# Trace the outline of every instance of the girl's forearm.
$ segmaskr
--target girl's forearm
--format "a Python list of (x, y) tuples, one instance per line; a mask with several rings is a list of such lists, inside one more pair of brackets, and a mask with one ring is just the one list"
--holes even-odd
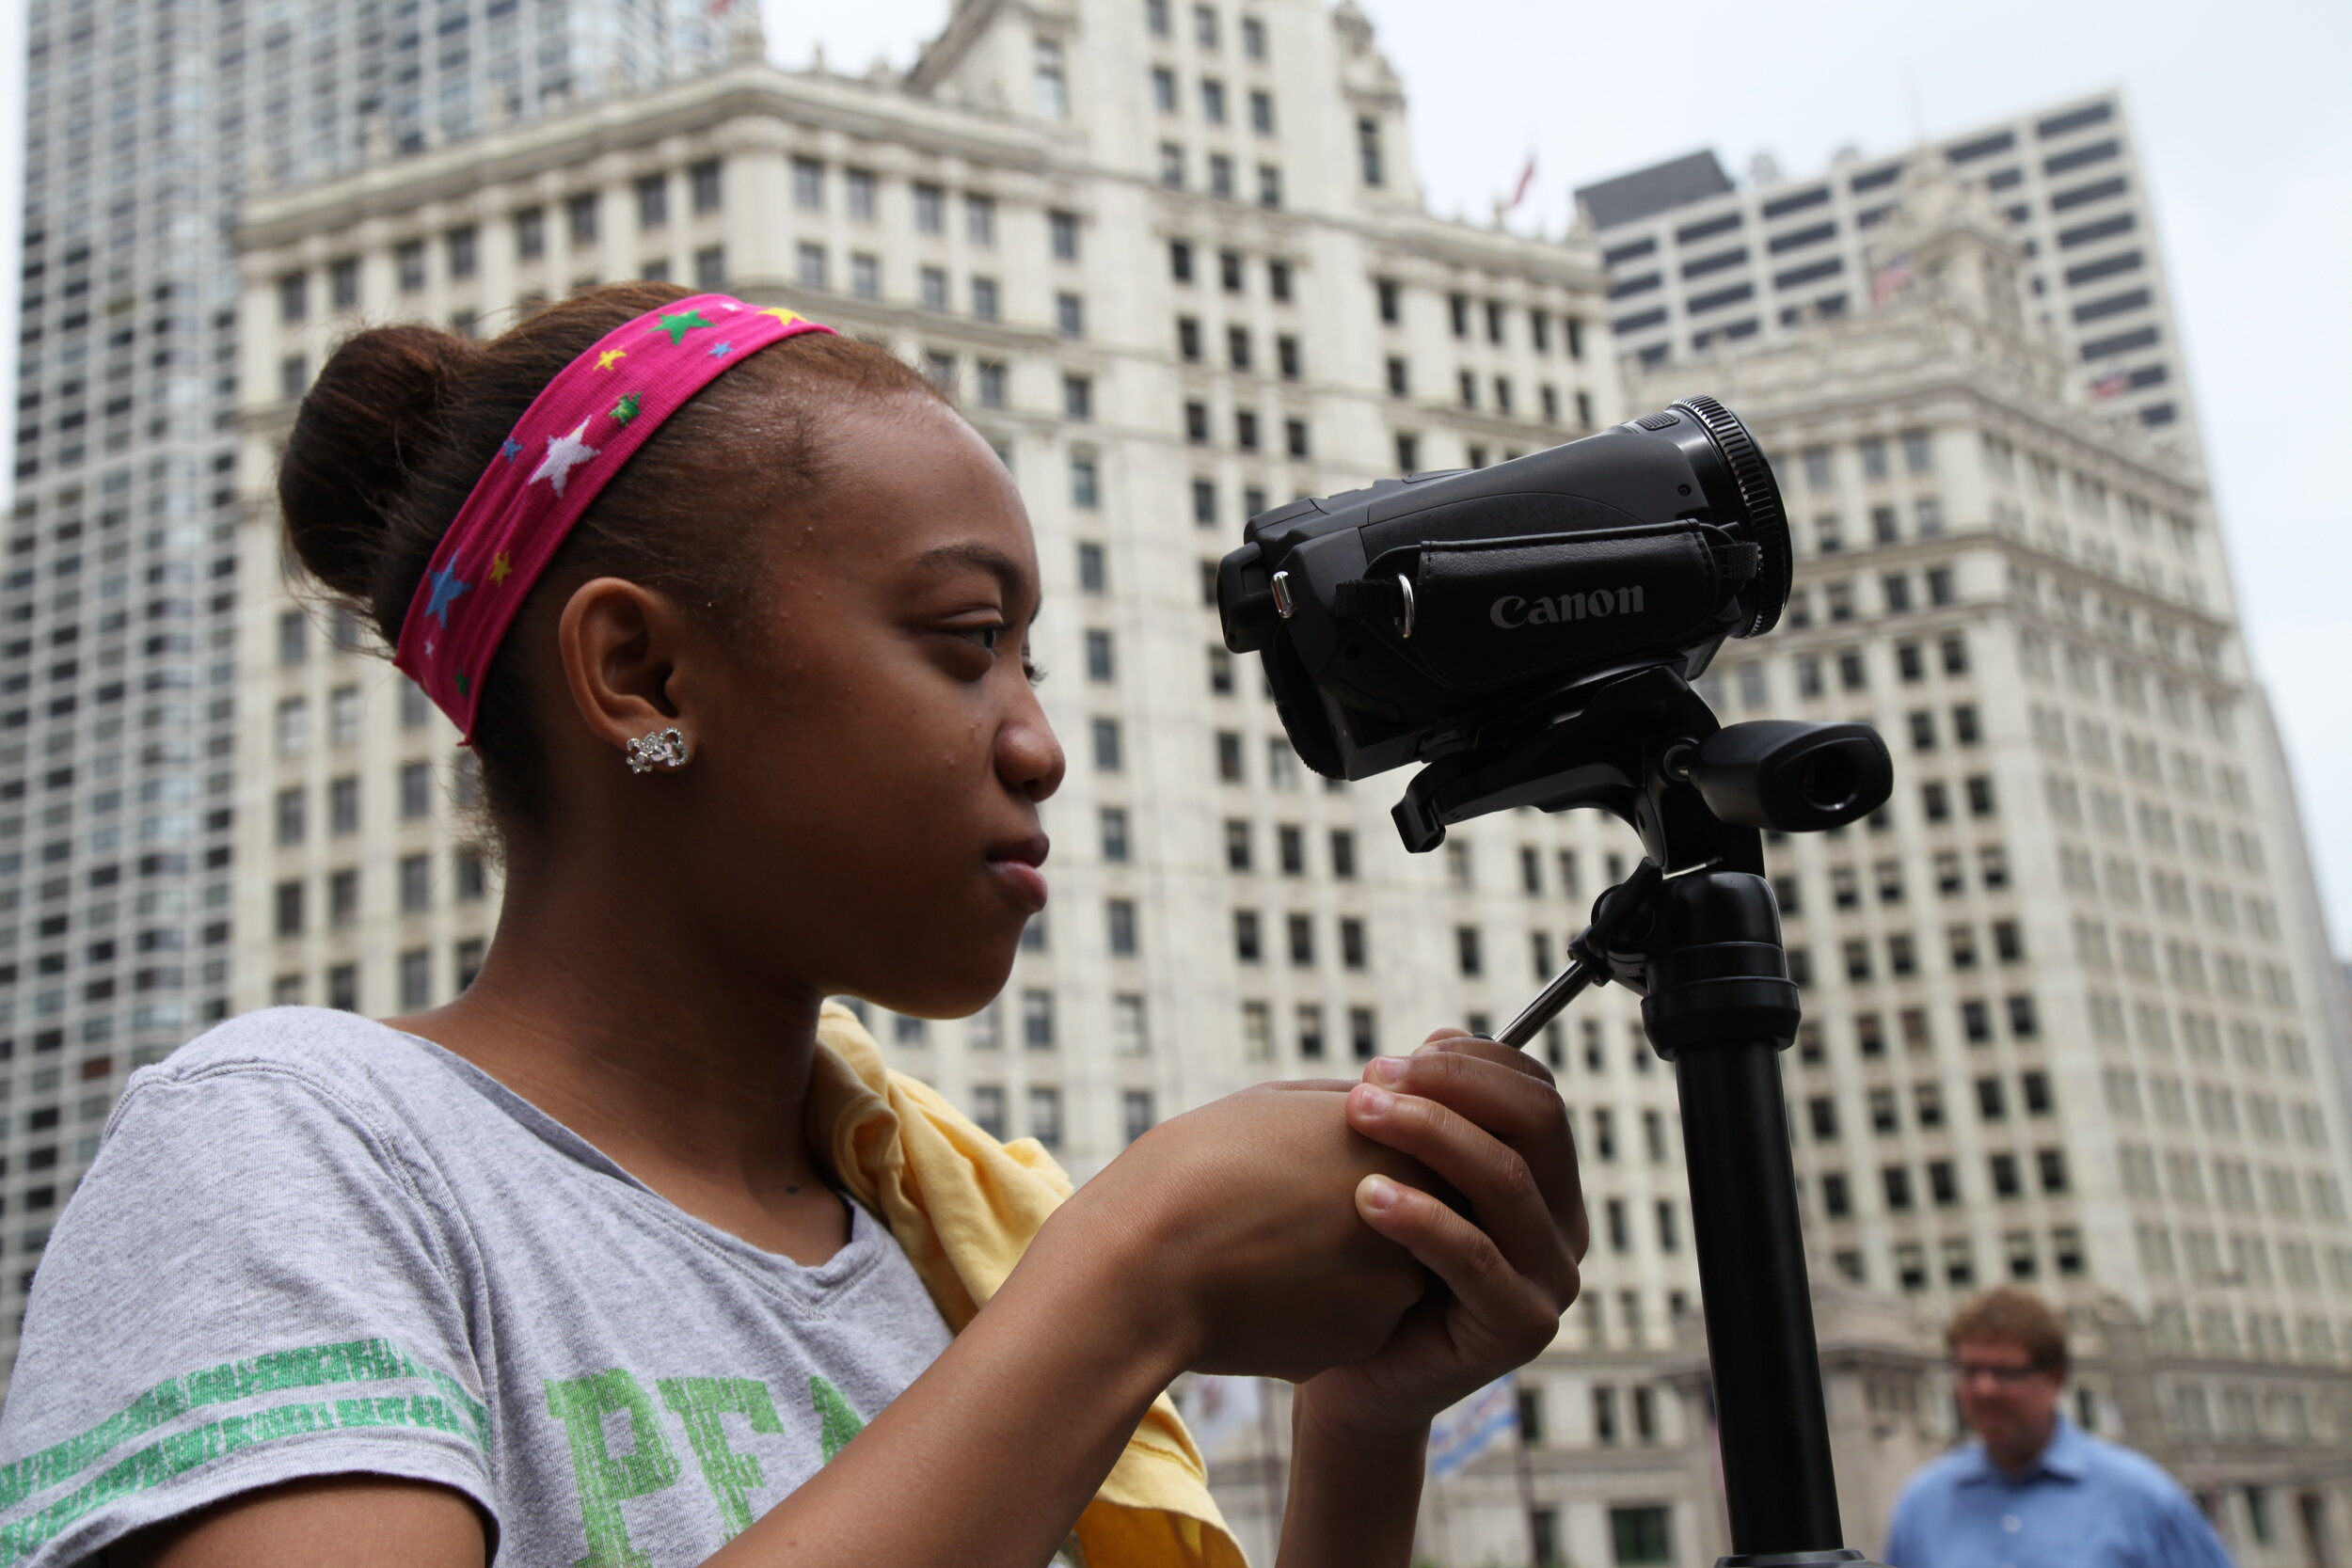
[(1294, 1438), (1289, 1494), (1282, 1527), (1278, 1568), (1406, 1568), (1411, 1560), (1426, 1450), (1426, 1427), (1405, 1433), (1370, 1433), (1342, 1431), (1317, 1417), (1310, 1389), (1301, 1387), (1294, 1411)]
[(979, 1568), (1039, 1568), (1061, 1544), (1155, 1398), (1189, 1359), (1180, 1325), (1165, 1322), (1136, 1280), (1100, 1261), (1116, 1255), (1074, 1236), (1054, 1247), (1042, 1237), (1004, 1287), (935, 1363), (831, 1462), (710, 1560), (712, 1568), (837, 1568), (880, 1563), (953, 1563)]

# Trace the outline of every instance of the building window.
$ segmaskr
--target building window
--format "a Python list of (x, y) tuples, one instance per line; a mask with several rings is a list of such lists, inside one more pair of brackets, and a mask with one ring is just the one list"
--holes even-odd
[(402, 857), (398, 866), (398, 879), (400, 907), (403, 913), (417, 913), (428, 911), (431, 906), (431, 887), (430, 858), (422, 853)]
[[(644, 231), (666, 227), (668, 219), (667, 195), (668, 191), (666, 176), (652, 175), (639, 179), (635, 183), (638, 227)], [(796, 163), (796, 184), (799, 166)]]
[(880, 264), (879, 258), (871, 254), (858, 253), (850, 257), (850, 291), (855, 297), (866, 299), (878, 299), (881, 293)]
[(1041, 118), (1058, 120), (1068, 117), (1068, 95), (1063, 48), (1057, 40), (1039, 40), (1035, 43), (1034, 74), (1037, 112)]
[(1091, 382), (1088, 377), (1065, 374), (1062, 379), (1063, 396), (1062, 400), (1064, 416), (1072, 420), (1086, 420), (1091, 418)]
[(1081, 296), (1068, 292), (1057, 294), (1057, 328), (1061, 337), (1074, 339), (1083, 337), (1085, 332), (1084, 303)]
[(936, 234), (944, 232), (945, 191), (940, 185), (930, 183), (917, 183), (913, 188), (915, 226), (919, 232)]
[(429, 949), (415, 949), (401, 953), (398, 959), (398, 984), (399, 1005), (404, 1011), (421, 1009), (430, 1005), (431, 960)]
[(1384, 172), (1379, 122), (1373, 118), (1363, 117), (1357, 121), (1357, 142), (1361, 181), (1365, 186), (1377, 188), (1384, 184)]
[(1122, 1130), (1124, 1141), (1131, 1144), (1151, 1129), (1155, 1121), (1152, 1091), (1146, 1089), (1131, 1089), (1121, 1091)]
[(1085, 656), (1088, 679), (1099, 683), (1108, 683), (1115, 679), (1115, 663), (1113, 635), (1108, 629), (1089, 628), (1084, 634)]
[(477, 902), (485, 897), (486, 890), (486, 864), (482, 849), (472, 847), (461, 847), (453, 852), (453, 871), (454, 895), (460, 902)]
[[(358, 260), (349, 257), (333, 260), (328, 263), (329, 305), (335, 311), (355, 309), (360, 301), (360, 276)], [(524, 216), (531, 217), (535, 248), (521, 251), (524, 260), (535, 257), (544, 249), (544, 224), (540, 210), (535, 208), (516, 215), (518, 233), (518, 251), (522, 246), (519, 231)]]
[(432, 799), (432, 768), (431, 763), (420, 761), (402, 765), (398, 774), (398, 795), (402, 820), (414, 820), (431, 816)]
[[(798, 282), (803, 287), (814, 290), (823, 290), (829, 286), (827, 251), (821, 244), (815, 242), (802, 242), (797, 245), (796, 252)], [(932, 309), (944, 309), (944, 276), (941, 284), (942, 302)]]
[(1171, 188), (1181, 188), (1184, 182), (1184, 161), (1183, 149), (1178, 144), (1163, 142), (1159, 148), (1160, 170), (1160, 182)]
[(1076, 214), (1066, 212), (1055, 211), (1048, 214), (1049, 230), (1052, 257), (1057, 261), (1076, 261), (1079, 256), (1079, 229)]
[(1090, 722), (1091, 751), (1096, 770), (1104, 773), (1116, 773), (1121, 771), (1123, 764), (1120, 724), (1117, 719), (1097, 718)]
[(328, 797), (330, 832), (338, 836), (358, 831), (359, 823), (359, 782), (356, 776), (344, 776), (330, 781)]
[[(566, 228), (569, 244), (576, 248), (595, 244), (599, 235), (599, 198), (596, 193), (580, 193), (565, 200)], [(419, 276), (416, 287), (422, 287), (421, 249), (418, 258)]]
[(1004, 362), (995, 360), (981, 360), (977, 363), (976, 373), (979, 402), (984, 407), (1000, 408), (1005, 405), (1007, 397), (1007, 371)]
[(1052, 1050), (1056, 1044), (1054, 997), (1049, 990), (1031, 989), (1022, 993), (1022, 1022), (1024, 1046), (1031, 1050)]
[(1352, 1052), (1358, 1060), (1371, 1060), (1378, 1054), (1378, 1035), (1376, 1015), (1374, 1009), (1363, 1006), (1349, 1008), (1349, 1027)]
[(1233, 911), (1233, 937), (1236, 960), (1245, 963), (1257, 963), (1263, 958), (1263, 945), (1260, 916), (1256, 911)]
[(1124, 1056), (1141, 1056), (1149, 1053), (1150, 1044), (1145, 998), (1139, 994), (1120, 993), (1112, 997), (1112, 1037), (1116, 1053)]
[(792, 185), (794, 205), (802, 211), (821, 212), (824, 207), (824, 166), (819, 160), (804, 157), (795, 157), (792, 161)]
[(696, 287), (703, 292), (716, 292), (724, 285), (726, 270), (723, 246), (710, 245), (697, 248), (693, 256), (693, 266)]

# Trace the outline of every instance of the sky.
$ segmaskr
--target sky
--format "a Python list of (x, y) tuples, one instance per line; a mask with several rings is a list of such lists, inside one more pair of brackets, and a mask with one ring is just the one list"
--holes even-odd
[[(1766, 152), (1792, 178), (1820, 167), (1843, 145), (1875, 155), (2088, 91), (2122, 87), (2154, 202), (2250, 654), (2280, 716), (2338, 953), (2352, 952), (2352, 702), (2339, 684), (2352, 674), (2352, 104), (2340, 72), (2352, 53), (2352, 7), (2342, 0), (2239, 0), (2228, 6), (2140, 0), (1979, 0), (1968, 7), (1866, 0), (1681, 0), (1673, 9), (1522, 0), (1359, 0), (1407, 89), (1414, 161), (1433, 211), (1485, 215), (1534, 151), (1538, 172), (1526, 227), (1565, 230), (1574, 185), (1706, 147), (1737, 174)], [(902, 68), (946, 20), (948, 0), (761, 0), (772, 55), (799, 67), (821, 45), (834, 70), (862, 71), (877, 55)], [(15, 254), (20, 205), (23, 5), (0, 2), (0, 252)], [(0, 268), (0, 322), (14, 318), (15, 267)], [(13, 379), (14, 332), (0, 333), (0, 386)]]

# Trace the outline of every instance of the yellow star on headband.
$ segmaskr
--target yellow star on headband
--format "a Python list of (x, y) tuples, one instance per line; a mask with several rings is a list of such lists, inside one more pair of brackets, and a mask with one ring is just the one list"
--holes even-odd
[(785, 308), (771, 308), (758, 313), (775, 318), (785, 325), (788, 325), (805, 319), (796, 312)]
[(597, 360), (598, 370), (609, 371), (619, 360), (626, 357), (626, 350), (612, 349), (600, 352)]
[(507, 552), (501, 551), (494, 554), (488, 577), (493, 586), (501, 586), (511, 572), (510, 558)]

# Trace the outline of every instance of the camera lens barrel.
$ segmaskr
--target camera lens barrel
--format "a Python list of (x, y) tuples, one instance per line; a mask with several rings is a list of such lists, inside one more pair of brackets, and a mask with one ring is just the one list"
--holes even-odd
[(1747, 623), (1733, 635), (1746, 639), (1763, 634), (1776, 625), (1789, 594), (1793, 570), (1792, 548), (1780, 492), (1768, 462), (1741, 420), (1714, 398), (1695, 396), (1677, 401), (1666, 410), (1635, 422), (1645, 429), (1674, 429), (1657, 422), (1677, 415), (1705, 436), (1703, 442), (1677, 432), (1675, 438), (1702, 475), (1711, 502), (1720, 515), (1740, 520), (1748, 542), (1758, 546), (1762, 558), (1758, 575), (1746, 596)]

